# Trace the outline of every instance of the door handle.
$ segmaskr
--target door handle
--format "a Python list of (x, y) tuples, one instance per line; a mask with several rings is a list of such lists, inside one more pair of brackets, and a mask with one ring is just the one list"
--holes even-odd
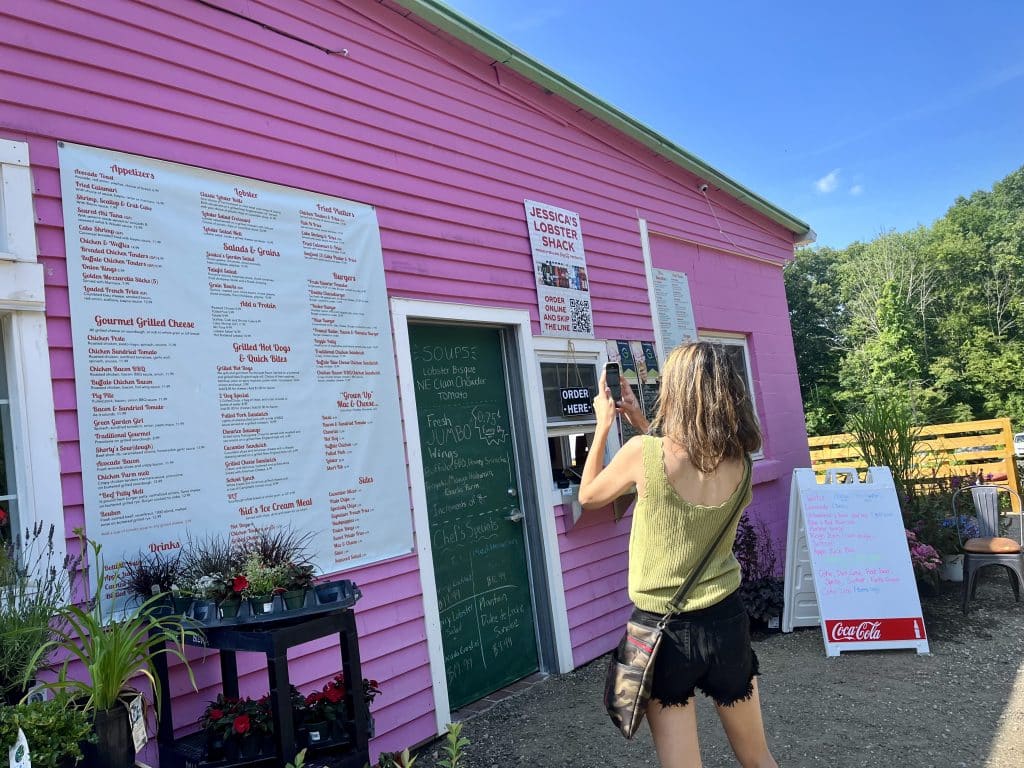
[(518, 495), (518, 490), (514, 487), (509, 487), (507, 490), (507, 495), (512, 498), (516, 498)]
[(524, 518), (524, 513), (520, 510), (516, 509), (506, 516), (506, 519), (512, 522), (521, 522)]

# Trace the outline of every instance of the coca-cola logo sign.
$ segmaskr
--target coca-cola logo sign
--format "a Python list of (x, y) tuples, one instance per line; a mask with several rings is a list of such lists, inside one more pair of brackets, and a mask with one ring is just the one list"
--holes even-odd
[(846, 643), (890, 641), (922, 641), (926, 639), (923, 620), (918, 616), (908, 618), (862, 618), (831, 620), (826, 620), (826, 633), (830, 643)]
[(881, 621), (846, 622), (840, 621), (834, 623), (830, 631), (831, 639), (836, 642), (851, 641), (869, 641), (881, 639)]

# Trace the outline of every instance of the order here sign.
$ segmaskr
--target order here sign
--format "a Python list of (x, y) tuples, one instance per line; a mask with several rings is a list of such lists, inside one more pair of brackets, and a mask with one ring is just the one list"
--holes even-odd
[(568, 416), (575, 416), (588, 415), (593, 412), (592, 401), (593, 393), (587, 388), (583, 387), (581, 388), (560, 388), (560, 395), (562, 414)]

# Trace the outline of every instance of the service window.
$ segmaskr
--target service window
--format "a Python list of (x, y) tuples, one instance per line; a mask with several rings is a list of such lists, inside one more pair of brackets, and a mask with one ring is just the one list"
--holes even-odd
[[(596, 423), (592, 403), (596, 395), (601, 368), (607, 358), (604, 342), (585, 340), (548, 339), (539, 337), (534, 339), (542, 387), (553, 485), (564, 493), (571, 493), (578, 485), (593, 437)], [(616, 438), (612, 451), (619, 446)]]

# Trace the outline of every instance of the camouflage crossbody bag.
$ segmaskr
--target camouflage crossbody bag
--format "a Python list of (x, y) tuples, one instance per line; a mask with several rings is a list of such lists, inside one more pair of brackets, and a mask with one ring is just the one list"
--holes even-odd
[(606, 677), (604, 696), (604, 704), (612, 721), (627, 739), (631, 739), (644, 718), (651, 690), (655, 661), (665, 627), (672, 615), (678, 612), (683, 601), (704, 570), (708, 562), (737, 515), (733, 514), (729, 518), (715, 540), (689, 578), (681, 585), (668, 605), (668, 611), (654, 627), (632, 620), (627, 622), (625, 634), (611, 658)]

